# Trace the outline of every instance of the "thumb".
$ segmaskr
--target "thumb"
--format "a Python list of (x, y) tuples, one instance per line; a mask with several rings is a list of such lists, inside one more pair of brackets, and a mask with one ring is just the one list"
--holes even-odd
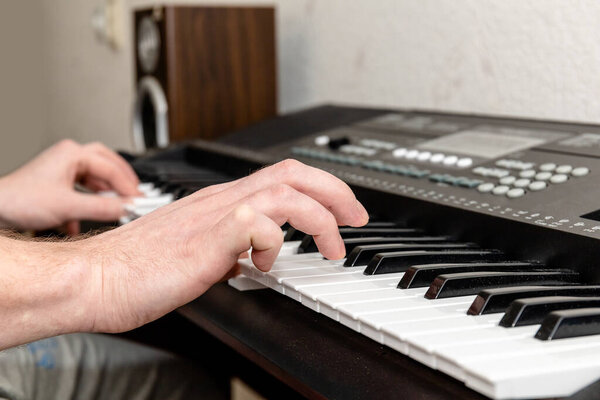
[(221, 259), (222, 263), (230, 266), (235, 264), (241, 254), (252, 248), (252, 260), (256, 267), (264, 271), (269, 270), (278, 255), (283, 239), (281, 229), (272, 219), (248, 206), (239, 206), (228, 214), (212, 228), (211, 236), (222, 240), (218, 244), (218, 254), (226, 259)]
[(124, 199), (117, 197), (105, 197), (94, 194), (76, 193), (68, 203), (70, 210), (67, 209), (68, 219), (73, 220), (84, 220), (82, 219), (101, 221), (115, 221), (125, 214), (124, 207)]

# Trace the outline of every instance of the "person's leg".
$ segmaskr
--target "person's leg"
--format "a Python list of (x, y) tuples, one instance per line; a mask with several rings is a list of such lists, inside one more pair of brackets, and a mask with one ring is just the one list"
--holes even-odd
[(26, 399), (184, 399), (221, 399), (223, 395), (212, 381), (198, 368), (189, 362), (170, 353), (122, 339), (106, 335), (90, 334), (72, 334), (47, 339), (4, 351), (0, 353), (0, 397), (17, 400)]

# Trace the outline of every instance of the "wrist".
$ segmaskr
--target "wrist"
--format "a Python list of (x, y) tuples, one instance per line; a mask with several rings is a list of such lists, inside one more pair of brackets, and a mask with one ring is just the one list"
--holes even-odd
[(3, 284), (0, 289), (3, 299), (3, 306), (0, 313), (5, 328), (0, 335), (0, 349), (14, 346), (43, 338), (71, 332), (85, 331), (90, 329), (90, 304), (88, 295), (91, 288), (91, 283), (85, 259), (77, 250), (78, 242), (29, 242), (5, 238), (0, 238), (0, 260)]

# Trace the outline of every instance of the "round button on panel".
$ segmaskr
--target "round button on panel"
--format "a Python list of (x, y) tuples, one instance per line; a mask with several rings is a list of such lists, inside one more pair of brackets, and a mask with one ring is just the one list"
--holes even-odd
[(419, 151), (417, 150), (409, 150), (405, 155), (404, 157), (408, 159), (415, 159), (419, 155)]
[(501, 186), (496, 186), (492, 191), (493, 194), (496, 195), (505, 195), (510, 189), (508, 186), (504, 185), (499, 185)]
[(564, 174), (555, 174), (550, 178), (550, 182), (554, 184), (557, 184), (562, 183), (568, 180), (568, 176)]
[(480, 184), (477, 188), (478, 191), (482, 193), (487, 193), (493, 190), (495, 186), (493, 183), (491, 183), (487, 182), (489, 183), (484, 183)]
[(507, 197), (512, 198), (517, 198), (521, 197), (525, 194), (525, 190), (521, 188), (513, 188), (506, 193)]
[(417, 160), (421, 161), (425, 161), (429, 160), (432, 154), (428, 151), (424, 151), (419, 154), (418, 153)]
[(330, 137), (326, 135), (323, 135), (316, 137), (314, 141), (315, 145), (320, 146), (324, 146), (328, 145), (330, 141)]
[(429, 161), (432, 163), (439, 163), (443, 161), (445, 157), (446, 156), (442, 153), (436, 153), (432, 155)]
[(527, 170), (525, 170), (519, 173), (519, 176), (522, 178), (532, 178), (536, 175), (536, 171), (531, 169)]
[(454, 155), (449, 155), (444, 158), (443, 163), (444, 165), (448, 165), (448, 166), (456, 164), (458, 160), (458, 157)]
[(539, 181), (545, 181), (550, 179), (552, 175), (552, 173), (550, 172), (540, 172), (535, 175), (535, 179)]
[(461, 168), (466, 168), (470, 167), (473, 163), (473, 161), (471, 158), (465, 157), (467, 158), (460, 158), (457, 162), (457, 166)]
[(401, 158), (405, 156), (408, 151), (406, 148), (398, 148), (393, 151), (392, 155), (397, 158)]
[(522, 188), (526, 187), (530, 184), (530, 180), (528, 179), (517, 179), (513, 184), (514, 186), (518, 188)]
[(547, 183), (543, 181), (535, 181), (528, 185), (529, 190), (534, 191), (538, 191), (543, 190), (547, 187)]
[(586, 167), (578, 167), (574, 169), (573, 169), (571, 173), (572, 176), (577, 177), (581, 177), (586, 175), (589, 173), (589, 169)]
[(508, 176), (501, 178), (499, 182), (503, 185), (511, 185), (516, 181), (516, 177), (512, 176)]
[(570, 165), (561, 165), (557, 167), (555, 172), (559, 174), (570, 174), (573, 169), (574, 168)]
[(555, 163), (545, 163), (541, 165), (540, 164), (539, 168), (541, 171), (548, 172), (555, 170), (557, 166), (556, 165)]

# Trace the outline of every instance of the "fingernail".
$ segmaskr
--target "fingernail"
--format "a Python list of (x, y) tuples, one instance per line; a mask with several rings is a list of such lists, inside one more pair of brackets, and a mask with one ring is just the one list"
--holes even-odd
[(340, 255), (338, 259), (341, 259), (346, 257), (346, 254), (345, 245), (343, 240), (340, 236)]
[(357, 200), (356, 201), (357, 215), (364, 223), (365, 224), (367, 223), (369, 218), (368, 213), (362, 204)]

